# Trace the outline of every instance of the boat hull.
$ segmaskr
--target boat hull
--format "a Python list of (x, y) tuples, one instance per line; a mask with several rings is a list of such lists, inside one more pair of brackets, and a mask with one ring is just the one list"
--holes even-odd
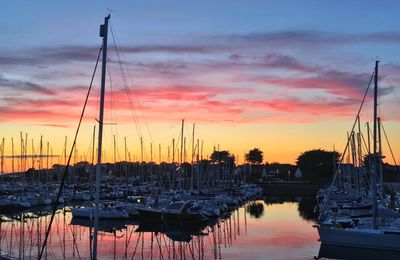
[[(120, 212), (105, 210), (99, 209), (98, 214), (99, 219), (128, 219), (129, 215), (125, 212)], [(94, 209), (88, 208), (75, 208), (77, 209), (72, 209), (71, 212), (74, 218), (83, 218), (94, 219)]]
[(378, 230), (370, 230), (343, 229), (322, 227), (318, 227), (318, 231), (320, 238), (321, 243), (332, 245), (347, 246), (365, 248), (381, 249), (400, 250), (400, 233), (394, 233), (386, 232)]

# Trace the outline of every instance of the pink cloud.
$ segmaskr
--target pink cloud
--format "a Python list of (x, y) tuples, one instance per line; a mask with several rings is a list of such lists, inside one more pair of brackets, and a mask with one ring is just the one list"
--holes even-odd
[(296, 89), (315, 89), (324, 90), (330, 94), (361, 100), (368, 83), (368, 77), (365, 75), (351, 75), (343, 73), (333, 72), (332, 74), (328, 73), (322, 74), (317, 76), (301, 78), (285, 78), (272, 76), (264, 77), (260, 77), (256, 80), (260, 82), (269, 84), (278, 85), (283, 88)]
[[(352, 114), (347, 112), (354, 106), (351, 100), (342, 100), (334, 102), (328, 101), (305, 101), (295, 98), (265, 99), (244, 98), (240, 99), (234, 98), (243, 94), (243, 90), (235, 88), (225, 88), (197, 86), (162, 86), (160, 87), (142, 87), (137, 90), (136, 94), (132, 94), (133, 107), (138, 111), (139, 107), (136, 97), (140, 99), (140, 108), (145, 116), (152, 121), (160, 121), (184, 118), (190, 118), (197, 121), (216, 122), (220, 121), (241, 123), (260, 122), (274, 120), (298, 121), (298, 115), (318, 116), (323, 115), (347, 116)], [(77, 121), (84, 101), (84, 95), (77, 98), (74, 93), (83, 91), (79, 88), (73, 88), (72, 91), (62, 90), (53, 98), (42, 99), (24, 98), (3, 98), (5, 105), (2, 112), (2, 121), (14, 121), (25, 120), (33, 122), (42, 122), (56, 124), (67, 121)], [(113, 97), (113, 102), (105, 102), (106, 111), (114, 110), (118, 112), (118, 118), (124, 121), (132, 119), (129, 102), (125, 90), (118, 89), (112, 93), (108, 92), (108, 97)], [(96, 117), (95, 110), (98, 106), (97, 97), (90, 99), (88, 109), (89, 117)], [(259, 114), (279, 112), (278, 116), (260, 116)], [(27, 106), (31, 109), (17, 109)]]

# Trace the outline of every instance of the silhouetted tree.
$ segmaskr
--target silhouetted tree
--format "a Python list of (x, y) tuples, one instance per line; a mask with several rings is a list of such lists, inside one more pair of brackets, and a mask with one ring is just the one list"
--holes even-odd
[(231, 157), (230, 153), (227, 151), (215, 151), (211, 154), (210, 158), (212, 161), (217, 162), (224, 162), (228, 161), (229, 157)]
[(217, 162), (224, 165), (230, 169), (233, 169), (235, 164), (235, 157), (232, 155), (227, 151), (215, 151), (211, 154), (210, 158), (213, 162)]
[[(374, 154), (372, 153), (370, 154), (368, 154), (363, 157), (363, 162), (364, 166), (369, 167), (373, 162), (374, 158)], [(378, 153), (377, 153), (375, 158), (377, 165), (379, 165), (381, 160), (382, 165), (383, 163), (384, 165), (383, 160), (386, 157), (384, 156), (383, 155), (380, 161), (379, 157), (380, 157)]]
[(250, 163), (254, 164), (258, 163), (262, 163), (263, 161), (263, 151), (257, 148), (253, 148), (255, 149), (251, 149), (248, 153), (245, 154), (245, 160)]
[(333, 174), (333, 166), (334, 166), (333, 162), (335, 161), (336, 166), (340, 157), (340, 153), (333, 151), (326, 151), (322, 149), (313, 149), (315, 150), (310, 150), (302, 153), (298, 156), (297, 161), (297, 165), (302, 172), (305, 179), (313, 179), (330, 178)]

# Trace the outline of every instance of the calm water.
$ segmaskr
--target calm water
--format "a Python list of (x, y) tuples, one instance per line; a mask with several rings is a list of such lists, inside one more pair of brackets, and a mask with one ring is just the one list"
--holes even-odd
[[(249, 203), (235, 211), (228, 217), (200, 231), (184, 229), (177, 227), (166, 230), (160, 230), (155, 226), (140, 226), (136, 222), (104, 225), (103, 230), (99, 236), (98, 254), (100, 259), (311, 259), (319, 253), (320, 245), (317, 232), (312, 226), (314, 223), (311, 215), (312, 201), (308, 199), (284, 200), (268, 198), (264, 200), (259, 200)], [(32, 214), (26, 214), (23, 219), (13, 220), (3, 217), (0, 225), (1, 237), (1, 254), (17, 258), (37, 258), (38, 247), (43, 241), (46, 226), (50, 218), (43, 209)], [(71, 214), (67, 209), (59, 209), (54, 222), (47, 249), (43, 259), (90, 259), (90, 233), (86, 223), (71, 221)]]

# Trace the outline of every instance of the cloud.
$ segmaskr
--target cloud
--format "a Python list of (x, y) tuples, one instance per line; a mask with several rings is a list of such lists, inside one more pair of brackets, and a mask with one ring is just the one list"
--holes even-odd
[[(134, 101), (130, 104), (122, 84), (127, 79), (113, 76), (113, 108), (123, 120), (131, 120), (130, 108), (142, 110), (149, 120), (160, 121), (185, 117), (200, 121), (241, 123), (258, 122), (314, 122), (320, 120), (326, 115), (345, 118), (352, 116), (355, 108), (364, 94), (370, 75), (359, 70), (338, 70), (320, 60), (318, 64), (301, 59), (303, 47), (312, 50), (317, 46), (325, 46), (362, 43), (367, 42), (397, 44), (400, 39), (400, 32), (359, 34), (345, 34), (314, 31), (282, 31), (248, 34), (209, 36), (199, 42), (192, 37), (183, 43), (121, 46), (119, 50), (125, 54), (127, 74), (135, 72), (134, 80), (136, 84), (130, 93)], [(6, 78), (0, 75), (0, 87), (8, 90), (0, 101), (2, 107), (28, 107), (36, 112), (35, 116), (28, 112), (26, 117), (22, 115), (23, 110), (13, 109), (4, 110), (6, 120), (42, 120), (49, 124), (62, 124), (63, 112), (71, 109), (80, 110), (88, 87), (73, 84), (91, 76), (82, 74), (82, 68), (96, 60), (99, 47), (91, 46), (57, 46), (59, 47), (40, 48), (0, 54), (0, 65), (8, 69), (8, 65), (42, 67), (38, 70), (26, 72), (35, 75), (44, 75), (45, 85), (36, 82)], [(381, 96), (395, 91), (394, 84), (381, 86)], [(92, 110), (98, 107), (98, 100), (91, 98), (89, 106)], [(396, 63), (384, 67), (390, 72), (399, 70)], [(119, 68), (111, 64), (109, 68), (112, 73)], [(293, 46), (292, 52), (285, 51), (284, 46)], [(36, 94), (28, 97), (18, 95), (23, 93)], [(111, 108), (110, 102), (106, 102), (107, 109)], [(69, 72), (63, 75), (62, 70)], [(77, 119), (72, 117), (67, 120)]]
[(41, 123), (43, 124), (38, 124), (38, 126), (52, 127), (61, 128), (67, 128), (71, 126), (67, 124), (57, 124), (45, 123)]
[(367, 87), (369, 79), (372, 75), (364, 74), (356, 74), (332, 70), (321, 71), (314, 76), (294, 77), (261, 76), (249, 79), (250, 80), (256, 80), (263, 83), (278, 85), (283, 88), (290, 89), (306, 89), (323, 90), (332, 95), (348, 97), (355, 99), (361, 99)]
[[(99, 51), (100, 47), (88, 46), (60, 46), (58, 47), (46, 47), (15, 51), (12, 53), (0, 53), (0, 65), (22, 65), (27, 66), (36, 65), (61, 64), (71, 62), (95, 62)], [(207, 53), (225, 49), (223, 46), (195, 45), (188, 44), (186, 45), (153, 45), (131, 46), (122, 46), (117, 49), (125, 55), (147, 53), (173, 53), (177, 54), (188, 53)], [(109, 50), (110, 54), (116, 51), (115, 50), (114, 46), (110, 45)], [(110, 62), (115, 62), (112, 57), (108, 57)]]
[(47, 88), (38, 84), (27, 81), (11, 79), (6, 78), (1, 75), (0, 76), (0, 88), (7, 88), (7, 89), (15, 91), (32, 92), (40, 94), (50, 95), (54, 95), (55, 93), (54, 91)]
[(82, 46), (63, 46), (59, 47), (46, 47), (21, 50), (16, 50), (10, 53), (0, 53), (0, 65), (29, 66), (38, 66), (47, 65), (62, 64), (70, 62), (95, 62), (97, 57), (98, 52), (100, 47)]
[[(268, 49), (271, 47), (278, 47), (281, 49), (285, 47), (307, 48), (312, 51), (318, 46), (346, 45), (368, 43), (396, 44), (400, 44), (400, 31), (357, 34), (348, 34), (318, 31), (295, 30), (291, 31), (262, 32), (245, 34), (215, 35), (203, 36), (200, 40), (195, 37), (190, 37), (183, 43), (136, 45), (125, 45), (119, 46), (119, 51), (127, 55), (132, 54), (154, 54), (161, 53), (182, 55), (186, 53), (201, 54), (222, 53), (239, 51), (242, 52), (248, 49)], [(19, 65), (58, 64), (68, 62), (95, 62), (100, 46), (70, 46), (46, 47), (15, 51), (11, 54), (7, 53), (0, 53), (0, 65)], [(109, 48), (111, 52), (115, 50), (111, 42)], [(233, 53), (232, 58), (237, 57)]]
[(83, 99), (78, 101), (77, 99), (72, 100), (68, 100), (60, 98), (43, 99), (39, 99), (27, 98), (19, 97), (21, 98), (2, 98), (1, 100), (11, 106), (16, 107), (20, 106), (34, 108), (44, 108), (53, 109), (59, 107), (74, 107), (78, 106), (82, 103), (83, 105)]
[[(138, 119), (154, 122), (163, 122), (185, 118), (200, 122), (228, 123), (235, 124), (241, 123), (294, 122), (308, 123), (326, 120), (327, 117), (338, 117), (346, 120), (353, 117), (359, 104), (360, 96), (344, 95), (337, 97), (328, 97), (310, 98), (299, 96), (282, 95), (278, 97), (259, 96), (256, 88), (246, 88), (188, 85), (170, 85), (166, 84), (149, 86), (143, 85), (136, 86), (136, 90), (131, 92), (129, 100), (125, 89), (118, 85), (114, 86), (113, 92), (107, 91), (106, 112), (106, 117), (113, 109), (114, 119), (121, 123), (132, 122)], [(57, 126), (63, 127), (68, 122), (74, 122), (78, 120), (86, 92), (85, 88), (81, 86), (71, 86), (70, 88), (64, 87), (54, 96), (36, 98), (30, 97), (5, 97), (1, 99), (2, 107), (1, 122), (22, 121), (34, 124)], [(93, 118), (97, 115), (98, 101), (98, 96), (92, 93), (85, 118)], [(330, 91), (339, 93), (342, 87), (334, 85)], [(132, 117), (132, 112), (137, 118)], [(29, 110), (23, 109), (29, 106)]]
[(264, 47), (271, 46), (283, 47), (294, 46), (298, 48), (301, 47), (314, 48), (317, 46), (327, 46), (349, 44), (374, 43), (400, 44), (400, 31), (367, 33), (361, 34), (346, 34), (320, 31), (300, 30), (295, 30), (293, 31), (282, 31), (258, 33), (240, 34), (222, 35), (213, 37), (217, 40), (222, 40), (231, 44), (263, 44)]
[(22, 121), (29, 124), (29, 122), (33, 123), (44, 122), (42, 121), (51, 122), (64, 122), (75, 119), (76, 121), (77, 116), (70, 113), (65, 113), (65, 111), (55, 111), (51, 109), (47, 108), (37, 109), (26, 109), (22, 106), (25, 104), (21, 104), (22, 108), (11, 107), (7, 106), (0, 106), (2, 112), (0, 118), (1, 122), (4, 123), (9, 122)]
[(166, 53), (179, 53), (177, 54), (186, 53), (208, 53), (227, 49), (221, 45), (208, 44), (202, 45), (195, 44), (193, 45), (189, 44), (187, 45), (179, 44), (177, 45), (147, 45), (130, 47), (128, 46), (121, 46), (120, 51), (127, 53), (153, 53), (157, 52)]

